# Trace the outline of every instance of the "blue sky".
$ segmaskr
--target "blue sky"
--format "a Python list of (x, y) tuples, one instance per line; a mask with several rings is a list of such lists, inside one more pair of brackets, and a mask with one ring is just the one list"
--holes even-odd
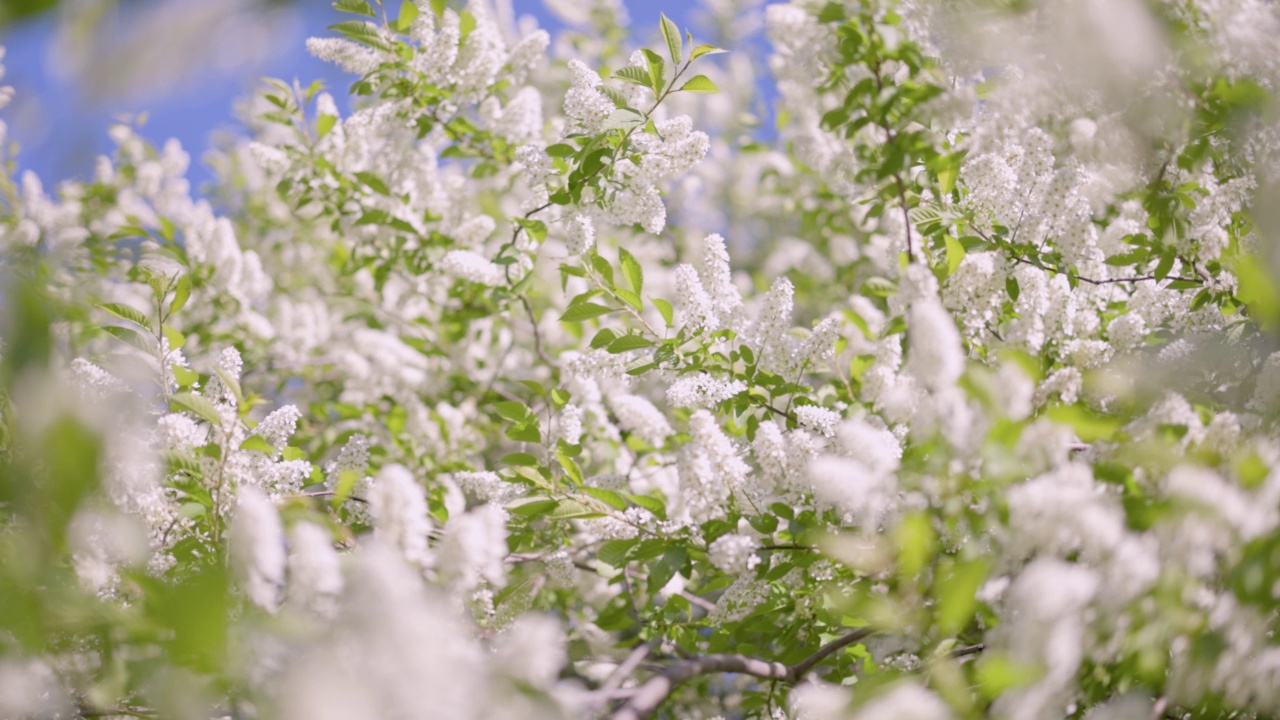
[[(208, 65), (179, 73), (179, 81), (162, 92), (96, 92), (59, 67), (66, 64), (55, 42), (57, 27), (51, 15), (8, 28), (0, 37), (0, 44), (7, 46), (5, 84), (13, 85), (18, 95), (13, 104), (0, 112), (0, 118), (8, 124), (10, 140), (21, 144), (17, 167), (36, 171), (48, 187), (66, 178), (84, 178), (91, 174), (95, 156), (110, 152), (111, 144), (105, 132), (116, 116), (148, 113), (142, 134), (155, 143), (174, 136), (192, 156), (191, 178), (196, 185), (210, 177), (199, 159), (215, 129), (236, 127), (233, 103), (252, 89), (261, 76), (301, 80), (305, 84), (318, 77), (341, 95), (352, 78), (309, 56), (303, 46), (306, 37), (326, 34), (325, 27), (343, 18), (323, 0), (295, 0), (280, 38), (272, 37), (269, 45), (280, 50), (249, 61), (234, 57), (221, 64), (235, 67), (220, 70)], [(683, 27), (691, 23), (689, 0), (625, 0), (634, 26), (643, 36), (656, 26), (659, 12), (665, 12)], [(558, 26), (539, 0), (512, 0), (516, 15), (534, 15), (540, 26), (553, 30)], [(187, 0), (141, 3), (145, 13), (160, 5), (178, 6)], [(150, 37), (148, 42), (166, 43), (164, 32)], [(161, 48), (160, 56), (181, 52), (181, 48)], [(147, 57), (131, 58), (145, 64)]]

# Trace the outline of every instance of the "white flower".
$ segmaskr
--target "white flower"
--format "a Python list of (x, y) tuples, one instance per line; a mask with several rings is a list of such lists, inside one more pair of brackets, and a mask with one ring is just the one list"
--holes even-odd
[(708, 557), (714, 566), (724, 572), (732, 574), (740, 574), (752, 569), (760, 563), (760, 559), (755, 553), (760, 547), (760, 543), (754, 538), (746, 535), (730, 533), (721, 536), (711, 543), (708, 549)]
[(811, 405), (796, 407), (794, 411), (798, 422), (802, 426), (811, 429), (827, 437), (834, 437), (836, 426), (841, 418), (838, 412), (828, 409)]
[(566, 248), (570, 255), (580, 255), (591, 249), (595, 242), (595, 230), (589, 217), (582, 214), (577, 214), (568, 219), (567, 230), (568, 234)]
[(274, 505), (257, 489), (252, 487), (240, 487), (237, 492), (237, 503), (231, 526), (230, 554), (241, 575), (246, 595), (258, 606), (269, 611), (277, 610), (280, 594), (284, 586), (286, 565), (286, 547), (283, 527)]
[(703, 371), (682, 376), (668, 388), (666, 395), (669, 403), (674, 407), (713, 407), (721, 402), (747, 390), (747, 385), (742, 381), (719, 378)]
[(455, 250), (447, 252), (439, 263), (440, 269), (447, 274), (456, 278), (488, 286), (495, 287), (505, 284), (506, 280), (503, 268), (475, 252), (464, 250)]
[(432, 526), (423, 489), (407, 468), (397, 464), (390, 464), (382, 468), (375, 479), (368, 500), (376, 534), (391, 546), (399, 549), (410, 563), (422, 566), (430, 565), (432, 557), (427, 543)]

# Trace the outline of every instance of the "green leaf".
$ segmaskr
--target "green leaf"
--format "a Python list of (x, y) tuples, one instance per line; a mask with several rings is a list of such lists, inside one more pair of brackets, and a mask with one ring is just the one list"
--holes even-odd
[(556, 509), (559, 504), (556, 500), (543, 497), (527, 497), (514, 500), (506, 505), (506, 509), (513, 514), (525, 517), (531, 517), (546, 514)]
[(105, 303), (98, 306), (119, 318), (133, 323), (149, 331), (151, 328), (149, 320), (146, 314), (130, 306), (117, 303)]
[(125, 342), (135, 348), (145, 353), (149, 354), (153, 352), (152, 339), (143, 335), (132, 327), (120, 326), (104, 326), (102, 331), (115, 337)]
[(550, 396), (553, 403), (557, 409), (564, 407), (570, 400), (572, 396), (569, 391), (558, 388), (551, 390)]
[(568, 499), (560, 502), (558, 506), (550, 513), (550, 517), (561, 520), (579, 518), (591, 518), (602, 517), (602, 513), (576, 500)]
[(609, 328), (602, 328), (592, 339), (589, 346), (593, 349), (599, 349), (607, 346), (616, 339), (617, 335), (615, 331)]
[(650, 73), (647, 69), (636, 66), (627, 66), (620, 69), (613, 74), (613, 77), (624, 81), (633, 84), (652, 89), (655, 87)]
[(956, 270), (964, 258), (966, 254), (963, 244), (957, 239), (949, 235), (945, 237), (946, 247), (946, 254), (948, 266), (948, 275), (954, 274)]
[(495, 410), (500, 417), (510, 422), (517, 423), (522, 423), (528, 420), (532, 416), (532, 412), (528, 406), (523, 403), (516, 401), (501, 401), (495, 404)]
[(199, 375), (195, 372), (180, 366), (174, 366), (173, 371), (175, 379), (179, 387), (187, 388), (191, 386), (199, 379)]
[(403, 0), (400, 9), (399, 15), (396, 24), (399, 31), (403, 33), (408, 31), (419, 16), (419, 10), (416, 4), (413, 0)]
[(512, 453), (503, 457), (500, 462), (505, 465), (528, 466), (535, 466), (539, 465), (537, 458), (531, 454), (525, 453)]
[(641, 265), (631, 253), (624, 248), (619, 248), (619, 259), (621, 268), (624, 276), (633, 291), (638, 294), (642, 292), (644, 278), (643, 277), (643, 269)]
[(174, 290), (174, 295), (170, 302), (168, 314), (171, 317), (177, 313), (184, 307), (190, 296), (192, 285), (189, 275), (183, 275), (178, 280)]
[(1273, 276), (1264, 263), (1255, 256), (1243, 255), (1237, 257), (1232, 268), (1238, 279), (1239, 287), (1235, 296), (1248, 307), (1251, 316), (1257, 319), (1266, 328), (1274, 328), (1280, 325), (1280, 292)]
[(300, 448), (289, 446), (282, 448), (282, 459), (286, 461), (297, 461), (306, 459), (306, 453)]
[(936, 581), (938, 606), (936, 623), (943, 635), (954, 635), (964, 629), (972, 618), (977, 603), (976, 596), (978, 590), (987, 577), (988, 571), (987, 564), (980, 559), (961, 563), (948, 562), (940, 566)]
[(1007, 277), (1005, 282), (1006, 290), (1010, 298), (1015, 302), (1018, 300), (1020, 293), (1020, 288), (1017, 279), (1012, 276)]
[(690, 54), (690, 61), (695, 60), (703, 56), (708, 55), (725, 53), (728, 51), (712, 45), (703, 44), (695, 47)]
[(380, 177), (374, 173), (358, 171), (354, 173), (356, 178), (371, 189), (380, 194), (386, 196), (390, 195), (389, 189)]
[(561, 158), (574, 156), (578, 150), (571, 145), (564, 143), (558, 143), (547, 147), (545, 151), (549, 156)]
[(170, 399), (171, 405), (177, 409), (189, 411), (215, 426), (221, 427), (221, 417), (215, 405), (203, 396), (192, 393), (180, 393), (173, 395)]
[(608, 314), (617, 310), (601, 305), (589, 302), (585, 302), (569, 307), (560, 318), (560, 322), (578, 322)]
[(601, 275), (604, 285), (612, 290), (615, 284), (613, 268), (607, 260), (598, 254), (593, 253), (589, 256), (591, 264), (597, 273)]
[(1049, 408), (1046, 414), (1048, 418), (1056, 422), (1070, 426), (1082, 442), (1090, 443), (1101, 440), (1110, 441), (1119, 431), (1123, 424), (1121, 420), (1099, 414), (1081, 405), (1077, 404), (1066, 406), (1060, 405)]
[(687, 550), (682, 546), (678, 546), (668, 550), (659, 561), (650, 565), (647, 585), (648, 591), (652, 594), (662, 589), (669, 582), (685, 563), (687, 559)]
[(180, 349), (185, 346), (186, 339), (184, 334), (171, 325), (164, 325), (162, 328), (162, 335), (168, 342), (170, 350)]
[(542, 439), (538, 422), (536, 420), (520, 425), (514, 425), (505, 432), (505, 437), (518, 442), (525, 442), (540, 443)]
[(343, 35), (352, 41), (381, 50), (389, 50), (377, 27), (369, 22), (350, 20), (339, 23), (328, 28)]
[(666, 300), (658, 298), (651, 298), (651, 301), (663, 318), (667, 328), (674, 328), (673, 321), (674, 313), (672, 305)]
[(252, 435), (245, 439), (240, 445), (240, 450), (250, 450), (260, 452), (270, 456), (274, 456), (276, 451), (275, 447), (270, 444), (267, 440), (258, 435)]
[(214, 372), (228, 390), (229, 390), (236, 401), (238, 406), (243, 404), (244, 397), (239, 382), (227, 372), (220, 367), (215, 367)]
[(665, 85), (664, 75), (665, 69), (665, 64), (662, 58), (651, 50), (646, 48), (641, 50), (645, 58), (651, 80), (651, 87), (656, 91), (660, 91)]
[(653, 345), (653, 341), (640, 335), (628, 334), (619, 337), (608, 345), (607, 350), (610, 354), (617, 354), (625, 352), (649, 347)]
[(602, 562), (619, 569), (625, 566), (628, 557), (632, 549), (640, 542), (635, 539), (616, 539), (607, 541), (600, 546), (597, 552), (597, 558)]
[(645, 124), (646, 118), (643, 113), (631, 108), (617, 108), (606, 120), (603, 126), (603, 130), (628, 130)]
[(683, 59), (683, 43), (679, 29), (663, 12), (660, 16), (660, 25), (661, 31), (667, 45), (673, 65), (679, 65)]
[(636, 293), (630, 290), (623, 288), (615, 288), (614, 291), (618, 298), (625, 302), (637, 311), (643, 311), (643, 302), (640, 296)]
[(718, 88), (710, 79), (703, 75), (697, 75), (686, 82), (679, 90), (684, 91), (703, 94), (711, 94), (719, 92)]
[(447, 8), (448, 0), (430, 0), (431, 7), (434, 14), (437, 18), (442, 17)]
[(342, 12), (362, 15), (370, 17), (375, 17), (375, 13), (373, 9), (366, 0), (338, 0), (332, 4), (334, 9)]
[(628, 506), (625, 498), (620, 493), (607, 489), (592, 487), (583, 487), (583, 492), (595, 499), (601, 501), (619, 511), (625, 511)]
[(1162, 255), (1154, 274), (1157, 279), (1162, 280), (1167, 277), (1173, 266), (1176, 255), (1172, 249), (1168, 249)]
[(338, 121), (337, 115), (321, 114), (316, 120), (316, 140), (324, 140), (324, 136), (328, 135)]
[(659, 500), (657, 497), (651, 497), (647, 495), (628, 495), (626, 499), (637, 504), (636, 506), (642, 507), (655, 515), (660, 520), (667, 520), (667, 503)]

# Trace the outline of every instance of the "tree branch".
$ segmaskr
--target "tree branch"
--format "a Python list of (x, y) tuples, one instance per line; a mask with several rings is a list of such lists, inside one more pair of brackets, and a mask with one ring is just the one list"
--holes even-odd
[(875, 630), (864, 626), (825, 645), (808, 658), (790, 666), (775, 662), (739, 655), (720, 654), (695, 657), (675, 665), (646, 681), (636, 691), (614, 714), (614, 720), (642, 720), (650, 716), (680, 684), (700, 675), (716, 673), (737, 673), (765, 679), (794, 683), (800, 680), (813, 668), (836, 652), (870, 635)]

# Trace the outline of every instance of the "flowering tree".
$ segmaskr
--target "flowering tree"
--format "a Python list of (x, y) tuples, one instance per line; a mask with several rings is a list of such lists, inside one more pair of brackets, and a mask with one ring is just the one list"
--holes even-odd
[[(855, 0), (768, 5), (708, 2), (709, 45), (662, 17), (652, 44), (634, 51), (616, 3), (554, 3), (570, 28), (555, 40), (538, 28), (505, 26), (486, 3), (337, 1), (333, 36), (309, 40), (309, 50), (353, 74), (349, 115), (320, 87), (269, 81), (245, 108), (246, 137), (209, 152), (217, 182), (195, 198), (184, 176), (190, 158), (175, 142), (154, 149), (123, 125), (92, 179), (46, 191), (34, 175), (1, 174), (5, 326), (0, 368), (0, 717), (325, 718), (1134, 718), (1280, 716), (1280, 436), (1279, 288), (1273, 281), (1276, 188), (1280, 186), (1280, 8), (1266, 0)], [(766, 18), (774, 89), (766, 93), (746, 37), (757, 14)], [(777, 133), (759, 128), (765, 103)]]

